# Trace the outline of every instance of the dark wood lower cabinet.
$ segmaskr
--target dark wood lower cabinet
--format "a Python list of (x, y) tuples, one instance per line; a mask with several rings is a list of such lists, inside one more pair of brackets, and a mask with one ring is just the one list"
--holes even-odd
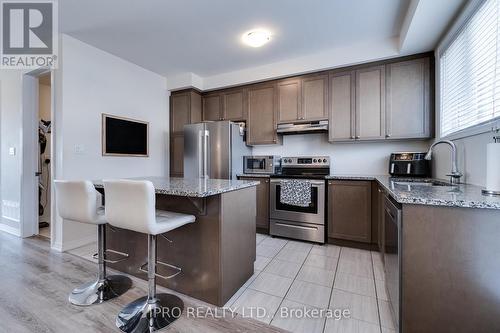
[(423, 332), (457, 333), (476, 332), (500, 332), (500, 262), (498, 254), (500, 253), (500, 211), (492, 209), (481, 209), (415, 205), (403, 205), (402, 230), (402, 318), (401, 331), (406, 333)]
[(260, 184), (256, 188), (256, 193), (257, 197), (256, 200), (257, 204), (256, 215), (256, 226), (258, 231), (268, 232), (269, 228), (269, 183), (270, 179), (261, 177), (242, 176), (238, 179), (245, 180), (258, 181)]
[(184, 153), (184, 138), (183, 134), (174, 134), (170, 136), (170, 177), (183, 177)]
[(337, 181), (332, 180), (328, 182), (328, 238), (353, 241), (365, 243), (371, 243), (372, 239), (372, 214), (371, 193), (372, 181), (345, 181), (343, 180)]
[(378, 217), (377, 222), (378, 236), (376, 240), (378, 247), (379, 253), (380, 251), (382, 262), (384, 259), (384, 248), (385, 240), (384, 242), (385, 234), (385, 224), (384, 215), (385, 217), (384, 210), (385, 210), (384, 206), (384, 202), (386, 195), (385, 191), (381, 186), (377, 184), (376, 201), (372, 202), (378, 206), (377, 215)]

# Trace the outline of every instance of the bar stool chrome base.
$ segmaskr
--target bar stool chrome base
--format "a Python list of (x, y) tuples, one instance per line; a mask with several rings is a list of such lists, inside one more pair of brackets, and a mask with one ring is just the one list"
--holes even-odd
[(132, 287), (132, 280), (126, 276), (118, 275), (111, 275), (113, 276), (108, 276), (102, 281), (96, 281), (85, 284), (74, 289), (69, 296), (70, 303), (80, 306), (88, 306), (101, 303), (117, 297), (123, 294)]
[(121, 331), (129, 333), (138, 333), (153, 332), (164, 328), (172, 323), (180, 317), (184, 308), (184, 302), (178, 297), (171, 294), (157, 294), (154, 301), (148, 304), (148, 297), (146, 296), (138, 299), (130, 303), (124, 308), (119, 313), (116, 320), (116, 325)]

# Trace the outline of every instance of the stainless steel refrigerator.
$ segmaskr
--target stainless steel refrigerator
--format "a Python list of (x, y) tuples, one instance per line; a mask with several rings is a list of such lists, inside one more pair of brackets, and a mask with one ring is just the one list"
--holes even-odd
[(239, 124), (228, 121), (215, 121), (190, 124), (184, 126), (184, 178), (191, 178), (235, 179), (238, 173), (242, 173), (243, 165), (243, 155), (251, 155), (251, 149), (247, 147), (244, 141), (244, 135), (240, 128)]

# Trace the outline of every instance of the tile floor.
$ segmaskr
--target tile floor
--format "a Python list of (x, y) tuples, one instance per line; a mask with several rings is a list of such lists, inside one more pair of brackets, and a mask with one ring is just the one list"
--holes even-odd
[[(292, 332), (321, 333), (395, 333), (385, 289), (383, 268), (379, 253), (331, 245), (314, 245), (309, 243), (276, 238), (260, 234), (256, 234), (257, 254), (255, 265), (255, 273), (233, 297), (225, 304), (242, 316), (249, 316), (266, 323)], [(286, 312), (291, 313), (292, 309), (299, 311), (315, 309), (348, 309), (351, 317), (338, 320), (332, 318), (307, 318), (287, 317)], [(91, 256), (97, 251), (95, 243), (70, 251), (70, 253), (96, 262)], [(263, 311), (256, 308), (265, 309), (265, 317)]]
[[(233, 308), (237, 312), (292, 332), (359, 333), (381, 332), (386, 333), (395, 332), (385, 291), (383, 267), (378, 253), (374, 252), (331, 245), (315, 245), (308, 243), (269, 237), (265, 235), (257, 234), (257, 255), (254, 274), (245, 284), (228, 302), (225, 307)], [(338, 320), (331, 318), (288, 318), (284, 309), (349, 309), (351, 317)], [(268, 315), (263, 317), (254, 309), (258, 307), (265, 308)]]

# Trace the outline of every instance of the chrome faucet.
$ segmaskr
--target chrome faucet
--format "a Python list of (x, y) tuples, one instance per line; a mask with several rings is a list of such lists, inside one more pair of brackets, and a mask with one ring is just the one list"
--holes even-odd
[(441, 140), (432, 144), (427, 153), (425, 157), (426, 160), (431, 160), (432, 158), (432, 152), (434, 147), (439, 144), (443, 143), (447, 144), (451, 147), (452, 159), (452, 167), (451, 174), (446, 175), (449, 176), (451, 184), (456, 184), (460, 183), (460, 179), (463, 175), (462, 173), (458, 171), (457, 155), (457, 151), (456, 146), (452, 141), (446, 140)]

